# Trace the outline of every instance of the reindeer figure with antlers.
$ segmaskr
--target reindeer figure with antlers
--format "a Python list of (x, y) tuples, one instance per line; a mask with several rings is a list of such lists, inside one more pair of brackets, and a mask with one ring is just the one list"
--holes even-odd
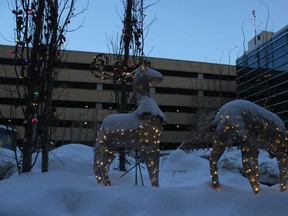
[(287, 135), (287, 131), (283, 122), (277, 115), (251, 102), (244, 100), (234, 100), (224, 105), (219, 111), (215, 118), (216, 132), (210, 159), (210, 169), (212, 182), (214, 189), (221, 189), (219, 182), (217, 164), (226, 147), (230, 141), (237, 142), (241, 149), (243, 166), (244, 171), (254, 192), (258, 193), (260, 189), (258, 167), (258, 159), (259, 149), (265, 150), (272, 156), (276, 157), (278, 162), (280, 177), (280, 191), (287, 191), (287, 154), (288, 148)]
[(114, 159), (118, 148), (122, 147), (139, 152), (140, 159), (146, 163), (152, 187), (153, 186), (159, 186), (158, 174), (159, 170), (159, 146), (163, 128), (163, 125), (166, 121), (165, 116), (149, 93), (149, 88), (159, 83), (163, 80), (162, 74), (157, 71), (152, 69), (145, 65), (143, 65), (127, 76), (128, 77), (133, 78), (133, 89), (137, 94), (139, 104), (137, 108), (134, 112), (126, 114), (112, 114), (108, 116), (103, 120), (98, 136), (95, 147), (94, 170), (98, 183), (102, 183), (106, 186), (111, 185), (108, 172), (111, 163)]

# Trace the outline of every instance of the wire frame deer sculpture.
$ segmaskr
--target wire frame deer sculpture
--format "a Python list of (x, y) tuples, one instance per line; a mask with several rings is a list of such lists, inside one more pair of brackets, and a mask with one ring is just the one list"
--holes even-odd
[(112, 185), (111, 183), (108, 172), (110, 166), (116, 155), (116, 152), (119, 147), (124, 147), (131, 150), (137, 150), (138, 153), (141, 160), (146, 163), (152, 187), (153, 186), (159, 186), (159, 178), (158, 174), (159, 170), (159, 145), (163, 129), (163, 125), (166, 121), (165, 116), (149, 93), (149, 88), (157, 84), (163, 80), (162, 74), (144, 65), (138, 68), (126, 77), (133, 77), (133, 88), (138, 96), (138, 107), (134, 112), (126, 114), (112, 114), (108, 116), (103, 120), (98, 136), (95, 147), (94, 170), (98, 183), (102, 183), (106, 186)]
[(258, 167), (258, 161), (259, 149), (266, 150), (271, 156), (275, 156), (277, 159), (279, 169), (280, 181), (280, 191), (287, 191), (287, 154), (288, 148), (287, 135), (287, 131), (283, 122), (277, 115), (251, 102), (244, 100), (237, 100), (226, 103), (215, 117), (216, 131), (210, 159), (210, 167), (213, 189), (221, 189), (219, 182), (217, 164), (225, 149), (229, 142), (237, 142), (241, 149), (242, 157), (243, 169), (246, 176), (249, 181), (254, 193), (258, 193), (260, 189)]

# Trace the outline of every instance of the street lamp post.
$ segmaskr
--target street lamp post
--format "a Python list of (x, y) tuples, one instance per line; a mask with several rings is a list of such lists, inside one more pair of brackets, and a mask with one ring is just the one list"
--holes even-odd
[(230, 78), (229, 80), (230, 75), (231, 65), (230, 61), (231, 57), (231, 51), (237, 48), (237, 46), (232, 47), (229, 51), (228, 58), (228, 81), (229, 79), (228, 86), (228, 90), (230, 94)]
[(241, 29), (243, 36), (243, 50), (244, 54), (246, 50), (245, 46), (246, 40), (244, 30), (243, 28), (245, 23), (248, 21), (249, 21), (253, 20), (250, 18), (245, 20), (244, 20), (241, 25)]

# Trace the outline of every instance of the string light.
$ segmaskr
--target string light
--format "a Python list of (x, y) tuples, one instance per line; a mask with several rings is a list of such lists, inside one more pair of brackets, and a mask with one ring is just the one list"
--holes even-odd
[(216, 132), (210, 158), (210, 170), (213, 188), (218, 190), (222, 189), (219, 183), (217, 163), (224, 151), (227, 143), (232, 140), (238, 142), (241, 149), (243, 167), (254, 193), (259, 193), (260, 189), (258, 166), (258, 148), (265, 150), (271, 155), (276, 156), (278, 163), (280, 179), (280, 191), (287, 191), (287, 168), (288, 164), (286, 159), (288, 150), (288, 140), (287, 142), (288, 133), (282, 120), (275, 114), (251, 102), (243, 100), (234, 100), (236, 101), (229, 102), (221, 108), (215, 118), (216, 128)]
[(38, 122), (37, 118), (33, 117), (31, 120), (32, 123), (37, 123)]

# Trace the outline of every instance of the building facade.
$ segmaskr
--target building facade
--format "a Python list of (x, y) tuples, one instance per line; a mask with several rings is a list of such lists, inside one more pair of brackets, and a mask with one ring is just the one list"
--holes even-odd
[(264, 107), (277, 114), (283, 120), (287, 128), (288, 124), (288, 25), (275, 33), (267, 32), (263, 32), (256, 36), (249, 43), (248, 50), (240, 57), (236, 61), (237, 87), (237, 94), (238, 98), (246, 99), (254, 102)]
[[(211, 107), (216, 109), (236, 97), (236, 73), (235, 66), (210, 63), (154, 58), (148, 58), (151, 62), (152, 67), (163, 74), (164, 78), (163, 82), (151, 89), (151, 95), (156, 101), (160, 108), (166, 116), (167, 120), (161, 142), (161, 148), (166, 149), (171, 149), (175, 148), (189, 136), (189, 132), (194, 128), (197, 121), (199, 108)], [(114, 90), (113, 84), (111, 80), (102, 80), (94, 77), (90, 71), (90, 65), (96, 53), (72, 51), (65, 51), (66, 55), (66, 60), (61, 65), (61, 69), (55, 81), (55, 86), (52, 106), (56, 107), (57, 115), (57, 120), (54, 125), (54, 131), (52, 135), (53, 140), (60, 145), (67, 143), (81, 143), (90, 145), (94, 145), (96, 137), (97, 131), (103, 119), (108, 115), (115, 112), (116, 108)], [(13, 55), (9, 54), (14, 47), (2, 45), (0, 55), (0, 83), (1, 87), (0, 96), (0, 107), (1, 113), (0, 124), (11, 126), (15, 124), (21, 137), (23, 137), (23, 123), (24, 119), (19, 100), (24, 100), (23, 95), (18, 95), (16, 90), (17, 82), (14, 67)]]

